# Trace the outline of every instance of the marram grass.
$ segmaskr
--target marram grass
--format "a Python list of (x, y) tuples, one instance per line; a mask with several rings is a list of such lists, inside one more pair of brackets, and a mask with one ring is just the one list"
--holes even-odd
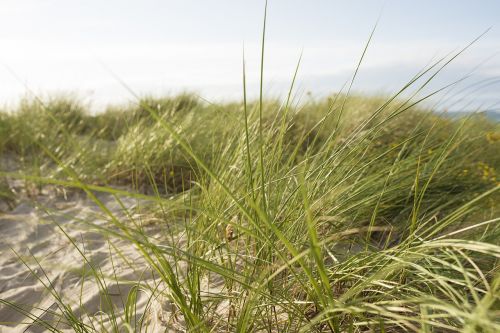
[[(499, 142), (492, 140), (499, 127), (477, 116), (467, 120), (451, 120), (414, 108), (387, 121), (403, 105), (399, 100), (372, 118), (372, 112), (385, 102), (381, 98), (349, 97), (338, 125), (337, 119), (341, 95), (299, 106), (287, 106), (271, 101), (263, 103), (262, 139), (259, 127), (259, 104), (247, 104), (247, 121), (242, 104), (208, 105), (186, 94), (172, 99), (144, 100), (135, 109), (91, 116), (78, 109), (79, 123), (73, 123), (74, 115), (66, 118), (51, 109), (51, 103), (36, 112), (29, 110), (2, 115), (2, 128), (31, 127), (37, 130), (3, 130), (4, 156), (18, 160), (19, 170), (2, 171), (2, 177), (23, 179), (27, 183), (52, 183), (70, 190), (82, 189), (100, 206), (110, 224), (99, 229), (110, 238), (123, 238), (138, 248), (160, 281), (156, 291), (138, 281), (130, 292), (123, 312), (110, 298), (102, 313), (113, 325), (88, 324), (88, 312), (75, 313), (74, 305), (60, 296), (41, 275), (37, 275), (56, 301), (55, 321), (37, 320), (24, 308), (4, 298), (1, 303), (22, 312), (33, 324), (54, 332), (69, 326), (76, 331), (143, 330), (147, 325), (131, 318), (139, 289), (149, 291), (151, 298), (168, 299), (175, 305), (186, 331), (353, 331), (444, 331), (495, 332), (500, 328), (499, 313), (498, 179), (494, 170), (499, 167)], [(116, 200), (131, 195), (149, 202), (147, 210), (155, 223), (174, 225), (159, 244), (128, 218), (115, 216), (95, 194), (99, 191), (115, 194)], [(88, 281), (105, 291), (110, 283), (99, 269), (90, 264)], [(201, 281), (218, 277), (224, 281), (215, 297), (205, 297)], [(27, 112), (33, 112), (32, 122), (21, 121)], [(216, 312), (218, 305), (225, 303), (229, 310)], [(259, 167), (261, 141), (264, 169)], [(58, 101), (55, 105), (73, 105), (68, 101)], [(265, 183), (263, 192), (260, 176), (263, 170)], [(115, 185), (127, 185), (130, 190), (120, 190)]]

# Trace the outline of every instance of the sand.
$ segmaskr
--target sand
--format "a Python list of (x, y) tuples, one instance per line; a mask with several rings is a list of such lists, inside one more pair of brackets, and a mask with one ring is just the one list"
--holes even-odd
[[(71, 308), (74, 313), (97, 331), (112, 330), (111, 311), (96, 282), (90, 273), (89, 265), (85, 263), (79, 250), (83, 252), (90, 262), (106, 276), (106, 282), (120, 331), (126, 332), (123, 320), (124, 306), (128, 295), (137, 281), (154, 289), (157, 280), (135, 246), (128, 241), (121, 239), (108, 240), (88, 224), (109, 226), (109, 221), (98, 206), (83, 193), (65, 194), (53, 187), (46, 187), (41, 191), (37, 189), (22, 189), (22, 184), (14, 184), (12, 188), (25, 192), (20, 201), (16, 202), (13, 209), (0, 213), (0, 299), (16, 304), (33, 315), (30, 320), (10, 306), (0, 303), (0, 332), (42, 332), (48, 329), (35, 323), (36, 317), (49, 322), (62, 331), (74, 331), (59, 318), (58, 302), (49, 289), (56, 292)], [(155, 296), (150, 298), (147, 292), (139, 292), (136, 313), (131, 320), (132, 327), (137, 324), (134, 318), (143, 318), (141, 330), (150, 332), (183, 331), (183, 326), (168, 300)], [(112, 195), (102, 193), (97, 195), (112, 213), (125, 219), (126, 214)], [(141, 203), (132, 198), (121, 198), (126, 211), (136, 214)], [(148, 235), (160, 237), (161, 229), (153, 226), (148, 229)], [(117, 255), (118, 248), (122, 255)], [(71, 242), (68, 236), (76, 243)], [(63, 233), (61, 227), (68, 235)]]

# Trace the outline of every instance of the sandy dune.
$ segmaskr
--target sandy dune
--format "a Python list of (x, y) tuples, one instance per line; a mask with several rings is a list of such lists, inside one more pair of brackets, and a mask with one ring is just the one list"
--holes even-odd
[[(114, 328), (110, 319), (113, 312), (121, 319), (123, 316), (127, 296), (138, 280), (154, 289), (156, 281), (135, 246), (123, 240), (114, 239), (109, 241), (82, 221), (99, 225), (105, 225), (109, 223), (98, 206), (82, 194), (75, 193), (66, 198), (44, 189), (34, 200), (24, 199), (11, 211), (0, 213), (0, 300), (15, 303), (23, 309), (32, 313), (32, 318), (28, 319), (10, 306), (0, 303), (0, 332), (40, 332), (48, 330), (34, 322), (37, 317), (56, 325), (58, 329), (72, 331), (59, 317), (60, 313), (56, 299), (50, 289), (56, 292), (72, 309), (77, 316), (84, 318), (85, 322), (99, 331)], [(147, 292), (139, 292), (136, 312), (130, 321), (132, 325), (144, 314), (142, 331), (154, 332), (161, 331), (176, 331), (182, 327), (170, 310), (169, 303), (155, 296), (150, 298)], [(100, 270), (104, 276), (114, 311), (111, 311), (95, 279), (90, 272), (89, 265), (85, 263), (79, 251), (83, 252), (91, 263)], [(114, 197), (108, 194), (99, 194), (99, 198), (115, 215), (124, 217), (125, 213)], [(123, 198), (122, 202), (128, 212), (133, 212), (140, 203), (136, 199)], [(126, 331), (122, 319), (116, 320), (120, 331)], [(58, 225), (74, 240), (76, 247), (60, 229)], [(151, 234), (160, 232), (151, 228)], [(29, 308), (32, 304), (36, 304), (36, 308)]]

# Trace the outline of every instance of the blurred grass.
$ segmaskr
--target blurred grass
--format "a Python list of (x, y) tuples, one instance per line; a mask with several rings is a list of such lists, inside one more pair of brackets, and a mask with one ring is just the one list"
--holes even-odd
[[(102, 113), (92, 116), (83, 104), (71, 97), (52, 98), (42, 102), (35, 100), (23, 100), (17, 109), (0, 112), (0, 153), (19, 162), (20, 168), (35, 168), (45, 176), (63, 175), (59, 166), (39, 147), (44, 147), (67, 165), (75, 169), (82, 179), (97, 184), (127, 184), (136, 183), (146, 190), (155, 182), (163, 193), (180, 191), (183, 180), (200, 173), (199, 167), (183, 150), (177, 141), (151, 117), (145, 107), (155, 108), (160, 118), (176, 125), (175, 129), (189, 144), (191, 149), (204, 160), (210, 163), (225, 150), (230, 150), (240, 144), (236, 139), (246, 131), (240, 103), (211, 104), (201, 101), (194, 95), (184, 94), (176, 97), (153, 98), (148, 97), (128, 106), (114, 106)], [(348, 96), (341, 127), (335, 138), (330, 138), (338, 120), (334, 115), (324, 119), (325, 111), (331, 109), (332, 102), (342, 100), (345, 96), (335, 95), (328, 98), (310, 101), (297, 107), (288, 107), (283, 134), (283, 147), (279, 156), (272, 152), (280, 161), (295, 165), (311, 155), (340, 147), (349, 137), (351, 133), (371, 116), (372, 112), (385, 102), (384, 97)], [(428, 110), (414, 108), (380, 128), (364, 140), (363, 155), (367, 160), (383, 154), (369, 169), (379, 171), (392, 165), (396, 156), (402, 154), (400, 168), (408, 164), (407, 172), (413, 173), (414, 160), (419, 158), (425, 165), (440, 153), (442, 146), (460, 125), (462, 120), (443, 117)], [(472, 194), (496, 184), (499, 179), (496, 170), (500, 169), (499, 125), (480, 115), (473, 115), (466, 121), (438, 179), (434, 180), (436, 189), (441, 178), (446, 191)], [(278, 101), (264, 101), (263, 125), (273, 136), (285, 107)], [(398, 107), (396, 102), (385, 109), (380, 119), (394, 111)], [(255, 122), (257, 102), (248, 104)], [(401, 153), (400, 144), (410, 139)], [(400, 170), (400, 176), (404, 177), (404, 170)]]

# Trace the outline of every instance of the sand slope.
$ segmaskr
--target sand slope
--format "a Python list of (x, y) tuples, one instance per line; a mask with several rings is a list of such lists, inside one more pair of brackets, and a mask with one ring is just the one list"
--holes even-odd
[[(156, 281), (135, 246), (124, 240), (115, 239), (109, 241), (86, 224), (106, 225), (110, 223), (96, 204), (82, 194), (72, 194), (70, 199), (48, 192), (39, 194), (34, 200), (23, 199), (12, 211), (0, 213), (0, 300), (15, 303), (23, 310), (29, 311), (33, 316), (28, 319), (10, 306), (0, 303), (0, 332), (42, 332), (48, 329), (34, 323), (36, 317), (49, 322), (61, 330), (73, 331), (60, 316), (57, 300), (49, 290), (55, 291), (67, 303), (71, 304), (72, 311), (97, 331), (113, 330), (112, 317), (114, 312), (118, 318), (116, 322), (120, 331), (125, 331), (123, 320), (124, 307), (128, 294), (138, 280), (154, 289)], [(182, 326), (171, 313), (168, 302), (156, 296), (150, 298), (146, 292), (140, 292), (136, 305), (137, 309), (129, 322), (134, 326), (143, 315), (141, 330), (151, 332), (180, 331)], [(105, 281), (112, 304), (113, 312), (90, 271), (90, 266), (85, 263), (79, 250), (83, 252), (89, 261), (107, 277)], [(98, 194), (99, 198), (113, 214), (124, 217), (126, 212), (110, 194)], [(139, 204), (135, 199), (122, 198), (122, 202), (129, 213)], [(58, 225), (75, 241), (77, 248), (60, 229)], [(36, 304), (36, 308), (29, 308), (31, 304)]]

